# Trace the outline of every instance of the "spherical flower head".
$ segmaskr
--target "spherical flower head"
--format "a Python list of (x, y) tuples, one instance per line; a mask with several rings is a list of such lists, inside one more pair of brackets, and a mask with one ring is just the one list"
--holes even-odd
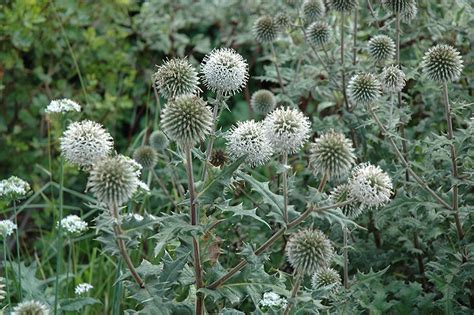
[(433, 80), (439, 83), (444, 83), (458, 80), (463, 69), (463, 61), (458, 51), (453, 47), (448, 45), (440, 44), (429, 49), (424, 56), (421, 64), (423, 71), (430, 80)]
[(79, 235), (83, 233), (88, 230), (88, 226), (87, 222), (83, 221), (79, 216), (75, 215), (69, 215), (63, 219), (56, 225), (60, 225), (63, 230), (68, 234), (73, 235)]
[(259, 90), (252, 94), (252, 95), (250, 103), (252, 108), (255, 113), (265, 115), (272, 111), (275, 108), (276, 104), (276, 99), (273, 93), (268, 90), (262, 89), (263, 90)]
[(293, 268), (302, 273), (307, 274), (312, 274), (319, 269), (327, 266), (330, 262), (334, 255), (334, 250), (330, 241), (322, 231), (310, 228), (301, 230), (290, 237), (286, 247), (286, 253), (289, 261)]
[(406, 83), (406, 77), (404, 72), (396, 66), (392, 65), (384, 68), (381, 75), (381, 81), (383, 89), (388, 92), (401, 92), (404, 87)]
[(268, 16), (262, 16), (256, 20), (253, 26), (253, 33), (255, 38), (258, 42), (263, 43), (273, 42), (277, 38), (279, 29), (278, 25), (275, 22), (272, 17)]
[(331, 31), (329, 26), (326, 22), (320, 21), (319, 21), (311, 24), (308, 28), (306, 34), (307, 32), (307, 40), (312, 44), (317, 46), (321, 46), (326, 44), (329, 42), (331, 35)]
[(46, 113), (64, 113), (72, 111), (80, 112), (81, 110), (81, 106), (77, 103), (69, 99), (58, 99), (56, 100), (52, 100), (45, 110)]
[(359, 104), (369, 104), (374, 102), (380, 96), (381, 90), (381, 84), (374, 74), (366, 73), (361, 73), (352, 77), (348, 85), (348, 89), (350, 97), (355, 103)]
[(7, 179), (0, 181), (0, 199), (8, 201), (15, 201), (20, 200), (25, 198), (30, 190), (30, 185), (25, 181), (15, 176), (12, 176)]
[(330, 204), (338, 204), (345, 203), (343, 206), (339, 207), (345, 216), (350, 219), (354, 219), (358, 217), (365, 209), (365, 207), (362, 203), (358, 201), (353, 199), (351, 195), (351, 189), (349, 184), (345, 183), (338, 186), (333, 189), (330, 193), (329, 198)]
[(339, 179), (347, 175), (355, 162), (354, 150), (352, 146), (352, 142), (341, 133), (336, 132), (333, 130), (330, 131), (322, 135), (314, 141), (311, 147), (310, 161), (310, 165), (315, 175), (321, 174), (330, 178), (334, 178)]
[(18, 229), (17, 228), (17, 225), (15, 224), (10, 220), (1, 220), (0, 223), (0, 237), (6, 238), (13, 234), (14, 230)]
[(309, 22), (315, 21), (315, 20), (324, 15), (325, 11), (325, 7), (323, 1), (321, 0), (305, 0), (303, 3), (302, 7), (302, 11), (305, 19)]
[(275, 23), (280, 31), (283, 30), (287, 29), (291, 25), (289, 17), (284, 13), (278, 13), (275, 18)]
[(206, 86), (211, 90), (215, 92), (219, 91), (225, 95), (232, 95), (240, 91), (246, 85), (248, 78), (248, 65), (241, 55), (234, 50), (229, 48), (222, 48), (218, 49), (215, 49), (205, 57), (201, 65), (201, 70)]
[(410, 5), (411, 0), (382, 0), (382, 3), (385, 8), (395, 14), (404, 12)]
[(78, 284), (75, 288), (75, 290), (74, 290), (76, 295), (82, 295), (88, 293), (94, 287), (91, 284), (87, 283), (80, 283), (82, 284)]
[(158, 157), (157, 153), (153, 147), (146, 145), (145, 145), (136, 149), (133, 155), (133, 159), (139, 163), (144, 169), (153, 169), (158, 161)]
[(165, 133), (160, 130), (155, 130), (157, 131), (152, 132), (149, 139), (150, 146), (154, 148), (157, 151), (161, 151), (167, 148), (169, 144), (169, 141)]
[(50, 314), (50, 311), (48, 307), (42, 303), (34, 300), (29, 300), (31, 301), (27, 301), (20, 303), (15, 307), (13, 309), (12, 315), (46, 315)]
[(341, 285), (341, 278), (338, 272), (332, 268), (327, 267), (318, 270), (313, 274), (312, 279), (312, 285), (313, 289), (318, 289), (331, 286), (330, 293), (336, 293), (340, 289)]
[(211, 154), (210, 160), (210, 164), (216, 167), (221, 167), (228, 163), (228, 156), (226, 152), (224, 150), (220, 149), (214, 149)]
[(393, 186), (390, 178), (379, 166), (375, 166), (368, 163), (364, 163), (359, 165), (353, 170), (352, 177), (349, 181), (350, 192), (350, 196), (358, 201), (363, 205), (369, 207), (379, 207), (389, 202)]
[(358, 1), (356, 0), (332, 0), (331, 3), (331, 8), (336, 11), (343, 13), (348, 13), (352, 11), (358, 4)]
[(195, 94), (201, 91), (199, 87), (199, 80), (198, 73), (186, 58), (176, 58), (165, 61), (162, 65), (157, 67), (157, 70), (154, 75), (155, 85), (158, 90), (164, 98), (170, 99), (185, 94)]
[(161, 116), (161, 122), (163, 130), (169, 138), (182, 146), (193, 146), (204, 139), (211, 133), (213, 122), (212, 113), (204, 100), (199, 97), (192, 95), (182, 95), (169, 102), (163, 110)]
[(416, 0), (410, 0), (408, 4), (405, 9), (401, 13), (401, 17), (402, 21), (407, 22), (409, 22), (416, 17), (418, 10)]
[(232, 160), (236, 160), (243, 156), (246, 156), (245, 163), (249, 164), (252, 168), (267, 163), (268, 162), (273, 153), (273, 149), (264, 132), (263, 133), (262, 123), (251, 120), (249, 121), (239, 122), (227, 133), (225, 137), (227, 141), (227, 149)]
[(110, 134), (103, 128), (101, 124), (87, 120), (71, 123), (63, 134), (60, 140), (61, 154), (70, 163), (75, 164), (81, 167), (88, 168), (98, 161), (107, 157), (111, 152), (113, 148), (113, 140)]
[(392, 59), (395, 55), (395, 44), (393, 40), (389, 37), (385, 35), (376, 35), (369, 40), (368, 47), (369, 55), (376, 61), (380, 62)]
[(263, 122), (263, 128), (267, 138), (272, 145), (275, 152), (279, 153), (283, 152), (292, 153), (297, 153), (308, 140), (310, 133), (310, 123), (308, 118), (300, 111), (296, 109), (286, 108), (278, 108), (268, 115)]
[(139, 181), (137, 174), (137, 170), (133, 167), (129, 160), (122, 156), (118, 155), (104, 159), (96, 163), (91, 170), (87, 185), (87, 190), (90, 190), (97, 199), (100, 202), (110, 206), (116, 207), (121, 205), (128, 201), (137, 190)]

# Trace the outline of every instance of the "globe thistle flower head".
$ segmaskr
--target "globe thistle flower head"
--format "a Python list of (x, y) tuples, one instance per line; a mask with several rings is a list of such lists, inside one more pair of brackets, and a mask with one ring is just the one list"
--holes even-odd
[(239, 122), (227, 133), (225, 137), (227, 141), (227, 149), (232, 160), (236, 160), (243, 156), (246, 156), (245, 162), (252, 167), (260, 166), (268, 162), (273, 153), (272, 146), (264, 134), (261, 122), (256, 122), (251, 120), (249, 121)]
[(138, 176), (139, 172), (128, 159), (120, 155), (107, 158), (96, 163), (91, 170), (87, 185), (87, 190), (90, 190), (99, 202), (103, 203), (109, 206), (117, 207), (127, 202), (138, 189), (139, 181)]
[(313, 275), (312, 278), (312, 285), (313, 289), (319, 289), (331, 286), (330, 292), (334, 294), (340, 289), (341, 285), (341, 278), (338, 272), (332, 268), (328, 267), (317, 270)]
[(382, 0), (382, 3), (385, 8), (395, 14), (404, 12), (410, 5), (411, 0)]
[(272, 17), (268, 16), (262, 16), (255, 21), (253, 28), (253, 33), (256, 40), (261, 43), (265, 43), (272, 42), (276, 39), (278, 35), (279, 27), (275, 22)]
[(326, 22), (318, 21), (320, 22), (315, 22), (310, 25), (307, 30), (307, 40), (312, 44), (317, 46), (321, 46), (326, 44), (329, 42), (331, 35), (331, 31), (329, 26)]
[(69, 99), (58, 99), (56, 100), (52, 100), (45, 110), (46, 113), (64, 113), (72, 111), (80, 112), (81, 110), (81, 106), (77, 103)]
[(17, 225), (10, 220), (1, 220), (0, 223), (0, 237), (4, 237), (4, 238), (8, 237), (13, 234), (14, 230), (18, 229), (17, 228)]
[(290, 27), (291, 23), (290, 22), (289, 16), (284, 13), (280, 13), (276, 15), (275, 19), (275, 23), (280, 31), (284, 30)]
[(429, 49), (424, 56), (421, 64), (423, 71), (428, 78), (439, 83), (444, 83), (458, 80), (463, 69), (463, 61), (458, 51), (453, 47), (448, 45), (440, 44)]
[(385, 91), (392, 92), (401, 92), (404, 87), (406, 83), (406, 78), (404, 72), (396, 66), (392, 65), (384, 68), (381, 74), (381, 80), (382, 86)]
[(333, 189), (330, 193), (329, 198), (330, 204), (336, 204), (347, 203), (340, 207), (339, 207), (345, 216), (350, 219), (354, 219), (358, 217), (362, 213), (365, 208), (359, 201), (353, 199), (351, 195), (351, 190), (349, 184), (345, 183), (338, 186)]
[(355, 162), (355, 156), (353, 152), (354, 150), (351, 141), (347, 139), (344, 135), (331, 129), (330, 131), (322, 135), (314, 141), (311, 147), (310, 161), (310, 165), (315, 175), (321, 174), (330, 178), (334, 178), (339, 179), (347, 175)]
[(263, 128), (267, 138), (277, 153), (285, 152), (290, 153), (297, 153), (307, 141), (310, 134), (310, 123), (308, 118), (300, 111), (296, 109), (286, 108), (278, 108), (268, 115), (263, 122)]
[(418, 10), (416, 0), (410, 0), (407, 5), (405, 9), (401, 13), (401, 20), (408, 23), (409, 22), (416, 17)]
[(220, 149), (214, 149), (211, 154), (210, 160), (210, 164), (216, 167), (221, 167), (228, 163), (228, 156), (226, 152), (224, 150)]
[(71, 123), (63, 134), (60, 140), (61, 153), (65, 160), (81, 167), (88, 168), (98, 161), (107, 157), (111, 152), (113, 148), (113, 140), (109, 133), (98, 123), (87, 120)]
[(15, 176), (12, 176), (7, 179), (0, 181), (0, 199), (3, 199), (7, 201), (14, 201), (24, 199), (27, 195), (30, 190), (30, 185), (25, 181)]
[(368, 51), (370, 56), (376, 61), (380, 62), (393, 59), (395, 55), (395, 44), (393, 40), (389, 37), (385, 35), (376, 35), (369, 40), (368, 45)]
[(331, 0), (331, 8), (336, 11), (339, 12), (344, 13), (348, 13), (352, 11), (358, 4), (358, 1), (356, 0)]
[(161, 94), (164, 97), (168, 99), (174, 98), (180, 95), (187, 94), (195, 94), (200, 93), (198, 73), (186, 58), (175, 58), (170, 60), (166, 60), (162, 65), (157, 67), (157, 70), (154, 75), (155, 86)]
[(154, 148), (156, 151), (160, 151), (165, 149), (169, 146), (169, 141), (165, 133), (160, 130), (155, 130), (157, 131), (152, 132), (150, 136), (149, 141), (150, 146)]
[(379, 166), (375, 166), (368, 163), (363, 163), (354, 168), (351, 179), (349, 180), (350, 196), (358, 201), (363, 205), (369, 207), (379, 207), (389, 202), (393, 186), (390, 178)]
[(248, 65), (241, 55), (234, 50), (229, 48), (222, 48), (218, 49), (215, 49), (205, 57), (201, 65), (201, 70), (206, 86), (211, 90), (215, 92), (219, 91), (225, 95), (232, 95), (238, 92), (246, 85), (248, 78)]
[(275, 108), (276, 104), (276, 99), (273, 93), (268, 90), (262, 89), (261, 89), (252, 94), (251, 100), (250, 103), (252, 108), (255, 113), (265, 115), (272, 111)]
[(308, 22), (312, 22), (324, 15), (325, 11), (325, 7), (323, 1), (321, 0), (305, 0), (302, 6), (302, 10), (304, 17)]
[(5, 285), (5, 279), (2, 277), (0, 277), (0, 302), (4, 300), (6, 296)]
[(161, 122), (163, 130), (169, 138), (182, 146), (193, 146), (206, 138), (211, 132), (213, 125), (212, 113), (204, 100), (199, 97), (192, 95), (182, 95), (169, 102), (163, 110), (161, 116)]
[(286, 247), (286, 253), (289, 261), (293, 268), (302, 273), (307, 274), (312, 274), (319, 269), (327, 266), (330, 262), (334, 255), (334, 250), (330, 241), (322, 231), (310, 228), (301, 230), (290, 237)]
[(74, 291), (76, 295), (82, 295), (87, 293), (94, 288), (93, 287), (91, 284), (87, 283), (81, 283), (76, 286)]
[(34, 300), (29, 300), (31, 301), (27, 301), (20, 303), (15, 307), (13, 309), (12, 315), (46, 315), (50, 314), (50, 311), (48, 307), (42, 303)]
[(68, 216), (64, 218), (56, 225), (60, 225), (63, 230), (68, 234), (73, 235), (79, 235), (83, 233), (88, 230), (88, 226), (87, 222), (83, 221), (79, 216), (75, 215), (68, 215)]
[(138, 148), (134, 151), (133, 158), (136, 161), (145, 169), (153, 169), (158, 161), (158, 157), (157, 153), (153, 147), (146, 145), (145, 145)]
[(361, 73), (352, 77), (348, 85), (349, 96), (355, 103), (359, 104), (368, 104), (372, 103), (380, 96), (381, 90), (381, 84), (375, 75), (368, 73)]

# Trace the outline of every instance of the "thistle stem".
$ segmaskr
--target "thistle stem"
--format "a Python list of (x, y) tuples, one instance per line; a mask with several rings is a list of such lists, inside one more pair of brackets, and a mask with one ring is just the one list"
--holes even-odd
[(289, 219), (288, 212), (288, 184), (288, 170), (286, 169), (288, 162), (288, 152), (284, 151), (282, 159), (282, 162), (285, 168), (285, 170), (282, 175), (283, 194), (284, 198), (284, 219), (285, 223), (288, 223)]
[(349, 110), (349, 105), (347, 97), (346, 88), (345, 72), (344, 61), (344, 34), (345, 14), (341, 12), (341, 16), (340, 37), (340, 59), (342, 78), (342, 89), (344, 100), (347, 110)]
[(280, 87), (283, 94), (285, 94), (284, 86), (282, 78), (280, 72), (279, 66), (277, 60), (277, 56), (274, 47), (273, 43), (271, 41), (270, 45), (271, 49), (276, 72)]
[(319, 193), (320, 192), (322, 192), (326, 184), (328, 179), (328, 175), (325, 173), (322, 178), (318, 188)]
[(352, 64), (355, 66), (357, 62), (357, 38), (358, 20), (358, 6), (357, 6), (354, 11), (354, 16), (353, 35), (353, 57)]
[[(293, 300), (296, 298), (303, 276), (304, 275), (300, 272), (298, 272), (294, 283), (293, 286), (291, 297), (291, 300)], [(289, 301), (289, 302), (287, 305), (283, 314), (286, 315), (288, 315), (294, 303), (293, 301)]]
[(343, 248), (344, 264), (344, 268), (343, 266), (344, 272), (344, 278), (343, 280), (344, 288), (347, 289), (349, 288), (348, 279), (349, 278), (348, 271), (349, 264), (348, 255), (348, 232), (347, 227), (343, 227)]
[(223, 102), (223, 92), (218, 90), (216, 99), (213, 110), (213, 127), (212, 133), (210, 137), (206, 151), (206, 160), (203, 167), (202, 180), (203, 181), (207, 180), (208, 172), (208, 165), (210, 164), (210, 160), (212, 152), (213, 146), (216, 136), (216, 134), (218, 119), (220, 113), (220, 109), (223, 107), (221, 103)]

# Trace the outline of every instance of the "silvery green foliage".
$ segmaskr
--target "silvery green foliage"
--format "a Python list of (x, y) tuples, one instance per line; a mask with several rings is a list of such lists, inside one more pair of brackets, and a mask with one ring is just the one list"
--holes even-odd
[(145, 169), (153, 169), (158, 161), (158, 157), (157, 153), (153, 147), (148, 145), (144, 145), (139, 147), (134, 151), (133, 158), (138, 163)]
[(15, 176), (12, 176), (7, 179), (1, 180), (0, 183), (0, 199), (8, 201), (12, 201), (19, 200), (25, 198), (30, 190), (30, 185), (25, 181)]
[(276, 99), (274, 95), (271, 91), (263, 89), (257, 91), (253, 93), (250, 102), (251, 106), (254, 112), (258, 114), (266, 115), (274, 109), (276, 105)]
[(325, 14), (325, 8), (324, 4), (322, 0), (305, 0), (302, 6), (302, 10), (304, 17), (306, 21), (310, 22), (314, 21), (319, 18)]
[(408, 9), (411, 9), (410, 4), (413, 0), (382, 0), (382, 3), (384, 7), (394, 13), (401, 13)]
[(329, 26), (326, 22), (322, 21), (311, 23), (306, 32), (307, 38), (307, 39), (310, 43), (317, 46), (321, 46), (327, 44), (329, 41), (331, 37), (331, 31)]
[(65, 160), (78, 166), (88, 168), (100, 160), (106, 158), (111, 152), (113, 148), (113, 140), (110, 134), (105, 130), (101, 124), (88, 120), (84, 120), (79, 122), (74, 122), (69, 125), (60, 140), (61, 153)]
[(356, 0), (331, 0), (331, 8), (336, 11), (344, 13), (348, 13), (352, 11), (358, 4), (358, 1)]
[(450, 82), (458, 80), (463, 69), (463, 61), (458, 51), (453, 47), (448, 45), (440, 44), (429, 49), (424, 56), (421, 65), (426, 76), (432, 80), (441, 83)]
[(362, 203), (357, 200), (353, 199), (351, 192), (351, 188), (348, 183), (344, 183), (337, 186), (331, 190), (329, 197), (329, 203), (334, 204), (346, 203), (342, 206), (339, 207), (345, 216), (351, 219), (357, 218), (364, 211), (365, 207)]
[(376, 35), (369, 40), (368, 44), (368, 48), (369, 54), (374, 60), (379, 61), (387, 61), (392, 59), (395, 55), (395, 44), (393, 40), (389, 37), (385, 35)]
[(44, 304), (40, 302), (33, 300), (28, 300), (30, 301), (25, 301), (20, 303), (13, 308), (13, 310), (12, 315), (46, 315), (50, 314), (50, 311), (48, 307)]
[(77, 236), (78, 235), (88, 230), (88, 226), (87, 222), (83, 221), (79, 216), (75, 215), (68, 215), (60, 221), (57, 225), (61, 225), (61, 228), (68, 234)]
[(255, 21), (253, 28), (253, 32), (254, 36), (258, 42), (263, 43), (271, 42), (275, 40), (278, 35), (279, 27), (273, 19), (272, 17), (268, 16), (262, 16)]
[(151, 147), (152, 147), (157, 151), (165, 150), (168, 146), (169, 145), (169, 141), (166, 135), (160, 130), (156, 130), (151, 133), (149, 140), (149, 143)]
[(375, 166), (368, 163), (363, 163), (354, 168), (351, 179), (349, 180), (350, 194), (351, 198), (354, 198), (362, 204), (368, 207), (379, 207), (389, 202), (392, 194), (393, 185), (391, 180), (387, 173), (382, 170), (379, 166)]
[(159, 92), (166, 98), (170, 99), (185, 94), (195, 94), (200, 93), (198, 73), (186, 58), (175, 58), (170, 60), (166, 60), (161, 66), (158, 66), (156, 71), (154, 74), (155, 85)]
[(69, 99), (59, 99), (55, 100), (52, 100), (45, 110), (46, 113), (64, 113), (72, 111), (80, 112), (81, 110), (81, 106), (77, 103), (76, 102)]
[(329, 267), (325, 267), (318, 270), (313, 274), (312, 279), (312, 285), (313, 289), (319, 289), (327, 287), (331, 287), (330, 292), (335, 293), (340, 289), (341, 285), (341, 278), (338, 272), (334, 269)]
[(368, 104), (372, 103), (378, 99), (381, 93), (381, 84), (375, 75), (368, 73), (361, 73), (352, 77), (348, 85), (349, 98), (357, 104)]
[(13, 234), (14, 230), (18, 229), (17, 228), (17, 225), (10, 220), (0, 220), (0, 236), (2, 236), (4, 238), (8, 237)]
[(176, 141), (179, 145), (186, 146), (193, 146), (210, 134), (213, 127), (212, 114), (206, 102), (198, 96), (190, 95), (183, 95), (167, 103), (161, 114), (161, 126), (166, 134), (172, 141)]
[(384, 90), (390, 92), (401, 92), (405, 86), (406, 82), (406, 77), (404, 72), (396, 66), (392, 65), (384, 68), (381, 74), (380, 79)]

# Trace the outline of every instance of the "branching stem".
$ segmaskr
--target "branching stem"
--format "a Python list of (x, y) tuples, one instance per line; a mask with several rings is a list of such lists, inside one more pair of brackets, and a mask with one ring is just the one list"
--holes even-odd
[[(294, 283), (293, 286), (291, 297), (291, 300), (294, 300), (296, 297), (300, 287), (301, 282), (303, 278), (303, 273), (301, 272), (297, 272), (296, 278)], [(289, 302), (287, 305), (283, 314), (286, 315), (288, 315), (294, 303), (293, 301), (289, 301)]]

